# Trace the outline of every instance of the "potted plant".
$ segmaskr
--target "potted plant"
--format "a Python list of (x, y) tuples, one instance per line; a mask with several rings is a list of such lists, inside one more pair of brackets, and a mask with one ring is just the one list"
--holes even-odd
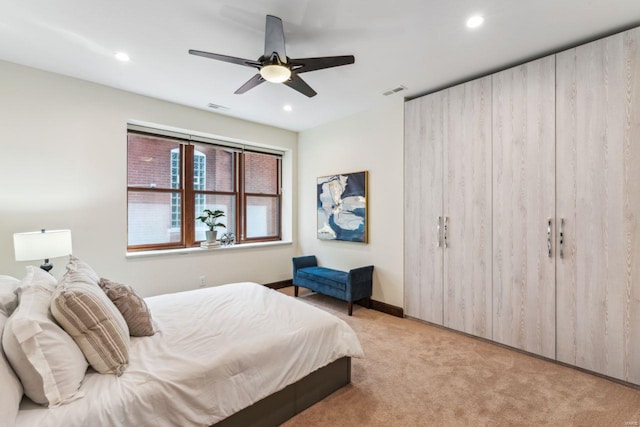
[(207, 242), (212, 243), (216, 241), (217, 234), (216, 227), (226, 228), (225, 224), (216, 221), (220, 218), (225, 216), (224, 212), (220, 210), (211, 211), (210, 209), (203, 209), (203, 215), (196, 218), (200, 220), (207, 225), (209, 229), (206, 233), (206, 238)]

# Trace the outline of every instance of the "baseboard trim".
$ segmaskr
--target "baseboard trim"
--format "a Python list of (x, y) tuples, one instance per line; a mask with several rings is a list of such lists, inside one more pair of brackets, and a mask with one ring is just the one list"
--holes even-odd
[(281, 289), (286, 287), (293, 286), (293, 282), (291, 278), (287, 280), (279, 281), (266, 284), (263, 284), (263, 286), (273, 289)]
[[(404, 316), (403, 308), (399, 307), (379, 301), (371, 299), (371, 309), (387, 314), (397, 317), (403, 318)], [(291, 279), (265, 284), (263, 286), (276, 290), (291, 286), (293, 286), (293, 280)], [(365, 307), (367, 306), (366, 299), (359, 301), (355, 302), (355, 303)]]
[(372, 299), (371, 302), (371, 309), (378, 311), (397, 317), (403, 318), (404, 316), (403, 308)]

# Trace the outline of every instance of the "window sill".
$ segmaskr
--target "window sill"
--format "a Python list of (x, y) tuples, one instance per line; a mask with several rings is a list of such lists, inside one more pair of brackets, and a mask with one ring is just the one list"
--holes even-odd
[(126, 252), (126, 258), (135, 258), (168, 255), (186, 255), (194, 253), (212, 252), (240, 250), (246, 248), (257, 248), (274, 246), (289, 245), (293, 243), (290, 241), (271, 241), (269, 242), (245, 243), (225, 247), (207, 248), (196, 247), (188, 248), (172, 249), (152, 250), (146, 251)]

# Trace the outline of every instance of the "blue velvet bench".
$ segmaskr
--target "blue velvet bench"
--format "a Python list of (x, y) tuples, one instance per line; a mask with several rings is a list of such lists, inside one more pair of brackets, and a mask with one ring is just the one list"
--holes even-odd
[(293, 277), (294, 291), (296, 298), (300, 286), (316, 292), (337, 298), (348, 302), (348, 316), (352, 315), (354, 301), (358, 301), (366, 298), (367, 307), (370, 308), (371, 304), (373, 266), (367, 266), (353, 269), (347, 272), (317, 266), (316, 256), (312, 256), (293, 257)]

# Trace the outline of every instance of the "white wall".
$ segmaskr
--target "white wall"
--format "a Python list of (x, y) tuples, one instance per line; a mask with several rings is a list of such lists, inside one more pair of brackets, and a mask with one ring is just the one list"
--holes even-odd
[[(298, 255), (316, 254), (320, 265), (343, 270), (366, 265), (374, 265), (373, 299), (397, 306), (403, 307), (403, 101), (402, 97), (390, 97), (380, 107), (325, 125), (300, 133), (298, 140)], [(369, 244), (318, 240), (316, 233), (316, 177), (364, 170), (369, 171)]]
[[(296, 133), (186, 107), (18, 65), (0, 61), (0, 273), (22, 277), (26, 263), (14, 262), (12, 234), (16, 232), (63, 228), (72, 229), (74, 255), (88, 261), (101, 276), (133, 285), (145, 296), (196, 288), (200, 275), (205, 275), (209, 286), (237, 281), (274, 282), (291, 278), (291, 257), (294, 253), (294, 245), (209, 251), (131, 259), (125, 257), (127, 240), (126, 163), (126, 125), (128, 120), (138, 120), (289, 149), (293, 161), (289, 162), (288, 179), (292, 181), (294, 194), (296, 190)], [(295, 239), (296, 217), (295, 203), (290, 194), (285, 207), (293, 218), (293, 239)], [(65, 259), (54, 259), (54, 275), (60, 277)]]

